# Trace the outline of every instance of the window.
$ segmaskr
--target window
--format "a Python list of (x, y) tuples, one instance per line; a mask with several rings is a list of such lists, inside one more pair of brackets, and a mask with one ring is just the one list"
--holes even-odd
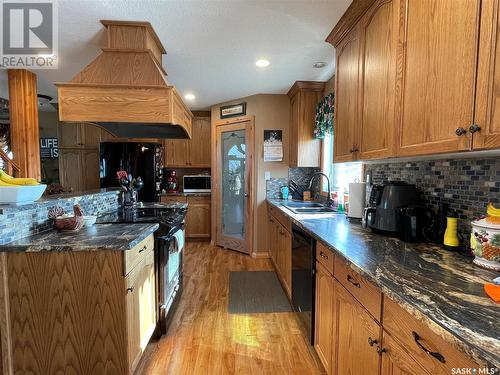
[[(348, 184), (355, 181), (357, 178), (360, 182), (362, 179), (362, 163), (360, 162), (333, 163), (333, 155), (334, 141), (333, 143), (334, 136), (331, 134), (326, 134), (323, 140), (322, 161), (322, 171), (329, 176), (331, 184), (331, 190), (336, 191), (340, 193), (344, 193), (348, 192)], [(323, 178), (322, 186), (322, 190), (325, 194), (327, 190), (327, 182), (325, 178)]]

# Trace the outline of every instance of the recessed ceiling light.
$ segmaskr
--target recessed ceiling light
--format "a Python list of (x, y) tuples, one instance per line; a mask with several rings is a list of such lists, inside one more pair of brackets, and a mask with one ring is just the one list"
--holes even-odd
[(262, 59), (260, 59), (256, 61), (256, 66), (261, 67), (266, 67), (270, 65), (270, 62), (268, 60)]
[(196, 98), (194, 94), (188, 93), (190, 94), (187, 94), (183, 97), (187, 100), (194, 100)]
[(328, 64), (325, 62), (317, 62), (313, 64), (314, 69), (315, 68), (319, 68), (317, 69), (325, 67)]

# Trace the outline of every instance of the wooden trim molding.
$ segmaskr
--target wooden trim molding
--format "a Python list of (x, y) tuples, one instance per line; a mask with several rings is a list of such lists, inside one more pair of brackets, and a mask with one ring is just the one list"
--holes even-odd
[(351, 30), (376, 0), (354, 0), (340, 19), (328, 36), (325, 41), (331, 44), (336, 48), (342, 40)]
[(301, 90), (313, 91), (317, 91), (323, 93), (325, 88), (326, 82), (322, 81), (296, 81), (289, 90), (287, 94), (288, 97), (291, 98), (296, 95), (296, 93), (300, 91)]

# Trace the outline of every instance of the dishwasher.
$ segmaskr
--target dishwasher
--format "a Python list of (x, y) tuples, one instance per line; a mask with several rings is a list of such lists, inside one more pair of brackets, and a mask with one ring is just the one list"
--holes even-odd
[(314, 345), (314, 327), (315, 293), (315, 256), (316, 240), (306, 233), (299, 227), (293, 223), (292, 228), (292, 306), (300, 321), (303, 331), (310, 340), (311, 345)]

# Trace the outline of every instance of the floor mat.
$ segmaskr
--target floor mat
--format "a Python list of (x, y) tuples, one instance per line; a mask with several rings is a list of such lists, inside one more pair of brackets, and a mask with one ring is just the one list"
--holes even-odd
[(238, 272), (230, 272), (229, 279), (229, 291), (228, 312), (234, 314), (262, 313), (283, 312), (291, 312), (292, 308), (275, 272), (271, 271), (242, 271)]

